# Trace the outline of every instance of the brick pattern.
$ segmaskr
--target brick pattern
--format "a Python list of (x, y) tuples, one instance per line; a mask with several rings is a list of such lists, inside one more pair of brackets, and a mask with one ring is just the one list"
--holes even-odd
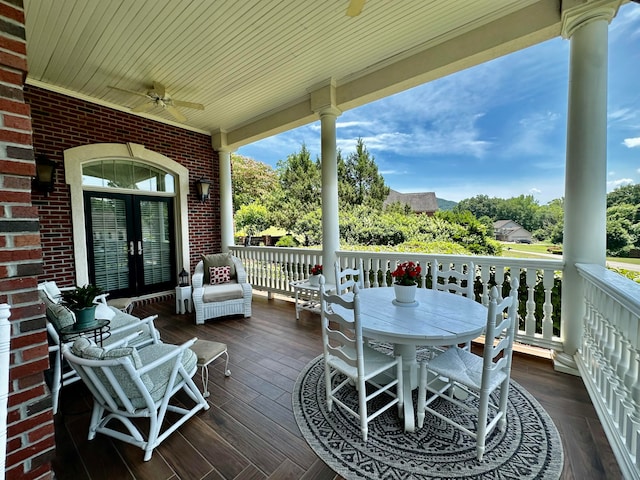
[[(168, 125), (36, 87), (27, 85), (25, 89), (25, 98), (31, 109), (34, 148), (36, 153), (45, 155), (56, 163), (56, 181), (54, 190), (48, 197), (35, 191), (32, 202), (39, 207), (44, 262), (42, 279), (54, 279), (61, 285), (71, 285), (75, 283), (75, 268), (73, 254), (69, 187), (65, 184), (64, 161), (64, 150), (77, 146), (96, 143), (120, 143), (133, 142), (166, 156), (188, 168), (190, 173), (189, 211), (191, 266), (192, 272), (202, 253), (217, 252), (221, 247), (219, 188), (218, 175), (219, 169), (218, 156), (211, 146), (210, 136)], [(212, 179), (211, 200), (203, 204), (198, 201), (194, 182), (201, 177)]]
[(31, 181), (35, 171), (32, 131), (29, 106), (24, 101), (23, 84), (27, 71), (26, 48), (23, 5), (21, 0), (0, 0), (0, 205), (0, 303), (8, 303), (11, 307), (11, 342), (7, 414), (7, 434), (5, 474), (7, 479), (52, 478), (50, 463), (53, 454), (55, 438), (50, 395), (44, 383), (43, 371), (49, 367), (49, 361), (42, 304), (36, 290), (38, 276), (42, 271), (42, 256), (37, 208), (32, 204)]

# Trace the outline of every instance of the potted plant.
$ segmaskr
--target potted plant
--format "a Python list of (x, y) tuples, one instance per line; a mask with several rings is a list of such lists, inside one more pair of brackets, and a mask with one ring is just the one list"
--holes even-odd
[(310, 268), (310, 274), (311, 274), (308, 280), (309, 284), (313, 286), (318, 286), (319, 284), (319, 276), (323, 273), (323, 269), (322, 265), (318, 264), (317, 264)]
[(90, 284), (83, 286), (78, 286), (74, 289), (68, 290), (62, 292), (62, 302), (66, 305), (74, 312), (76, 319), (76, 324), (78, 328), (84, 328), (92, 325), (95, 321), (95, 313), (96, 305), (94, 301), (97, 296), (103, 293), (102, 288)]
[(417, 283), (421, 272), (421, 267), (413, 262), (409, 261), (399, 264), (397, 267), (390, 275), (394, 278), (395, 300), (396, 302), (402, 304), (413, 304), (415, 301), (415, 295), (417, 287)]

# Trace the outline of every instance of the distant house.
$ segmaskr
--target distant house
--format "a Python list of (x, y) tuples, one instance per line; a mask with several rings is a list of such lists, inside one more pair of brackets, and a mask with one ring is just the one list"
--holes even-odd
[(513, 242), (530, 243), (532, 242), (532, 234), (514, 221), (510, 220), (497, 220), (493, 225), (496, 240)]
[(391, 189), (386, 199), (383, 203), (383, 207), (398, 202), (409, 205), (409, 206), (414, 213), (423, 213), (431, 217), (438, 209), (437, 199), (435, 193), (436, 192), (401, 193)]

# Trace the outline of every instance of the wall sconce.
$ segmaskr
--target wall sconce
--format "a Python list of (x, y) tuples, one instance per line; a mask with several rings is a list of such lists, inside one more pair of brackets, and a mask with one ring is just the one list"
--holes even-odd
[(55, 173), (56, 163), (51, 160), (43, 154), (41, 154), (36, 157), (35, 163), (36, 169), (36, 174), (33, 183), (33, 187), (38, 190), (46, 193), (47, 196), (53, 191), (55, 183)]
[(183, 268), (181, 272), (179, 274), (179, 286), (182, 287), (187, 286), (189, 285), (188, 281), (189, 275), (187, 271)]
[(209, 198), (211, 182), (205, 178), (201, 178), (196, 181), (196, 189), (200, 200), (203, 204)]

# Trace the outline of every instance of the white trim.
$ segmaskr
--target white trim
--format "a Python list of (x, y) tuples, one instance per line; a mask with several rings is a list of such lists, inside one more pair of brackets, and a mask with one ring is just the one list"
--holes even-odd
[[(114, 158), (132, 159), (154, 166), (174, 175), (176, 179), (175, 206), (176, 267), (179, 272), (183, 266), (188, 272), (190, 264), (188, 212), (189, 175), (188, 169), (168, 157), (147, 149), (142, 145), (131, 143), (124, 144), (108, 143), (99, 143), (71, 148), (64, 151), (65, 179), (70, 189), (71, 211), (73, 230), (73, 242), (76, 280), (76, 284), (83, 285), (89, 282), (89, 274), (87, 250), (85, 233), (86, 229), (84, 213), (84, 203), (82, 179), (82, 167), (85, 163), (99, 159)], [(102, 189), (86, 188), (92, 191)]]

